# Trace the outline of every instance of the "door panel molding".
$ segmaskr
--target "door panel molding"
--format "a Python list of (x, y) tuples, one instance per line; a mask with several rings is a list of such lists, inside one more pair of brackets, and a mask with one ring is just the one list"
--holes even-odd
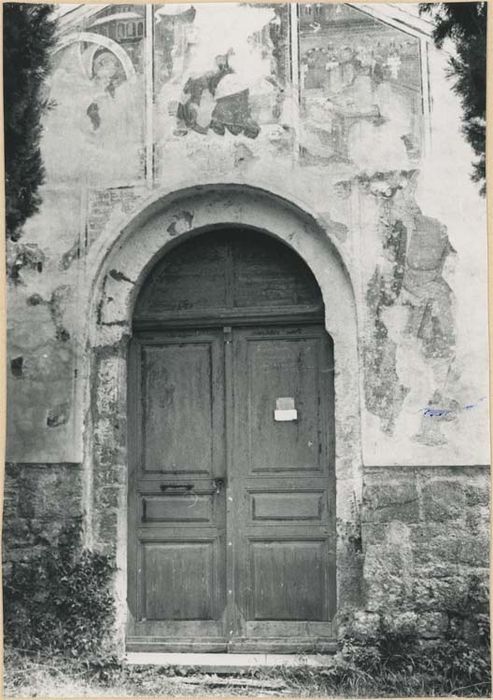
[[(330, 339), (320, 326), (303, 327), (288, 325), (273, 328), (227, 327), (221, 329), (168, 331), (135, 337), (133, 367), (137, 377), (132, 386), (137, 392), (145, 372), (135, 365), (157, 357), (144, 348), (179, 348), (181, 362), (187, 358), (187, 347), (199, 349), (209, 344), (211, 371), (203, 375), (214, 403), (216, 439), (221, 439), (219, 472), (213, 460), (209, 472), (195, 468), (171, 473), (146, 470), (140, 459), (135, 465), (132, 481), (134, 512), (130, 551), (134, 551), (140, 580), (134, 580), (136, 598), (135, 617), (128, 635), (128, 649), (159, 647), (164, 650), (248, 649), (256, 638), (258, 649), (282, 650), (321, 649), (333, 635), (332, 618), (335, 611), (335, 530), (333, 440), (329, 423), (325, 425), (322, 417), (332, 415), (329, 373), (323, 371), (332, 364)], [(311, 374), (310, 391), (298, 407), (307, 414), (318, 466), (307, 470), (301, 462), (253, 470), (252, 457), (245, 440), (254, 425), (249, 394), (266, 390), (265, 377), (258, 388), (248, 380), (251, 375), (245, 360), (258, 343), (268, 342), (268, 364), (279, 346), (289, 353), (275, 370), (293, 381), (292, 373), (298, 368), (298, 387), (305, 391), (303, 376)], [(296, 428), (294, 445), (300, 442), (300, 425), (278, 424), (270, 417), (271, 443), (276, 444), (275, 431)], [(156, 590), (160, 585), (169, 588), (169, 600), (162, 603)], [(218, 492), (212, 476), (220, 476), (226, 487)], [(281, 385), (275, 379), (272, 399)], [(181, 581), (177, 589), (173, 584), (175, 575)], [(187, 575), (192, 583), (183, 588)], [(195, 639), (185, 639), (193, 632)]]
[[(225, 615), (226, 601), (224, 584), (225, 550), (225, 492), (216, 485), (226, 477), (224, 441), (224, 370), (222, 337), (215, 331), (165, 333), (151, 339), (136, 336), (132, 341), (130, 366), (132, 375), (129, 400), (129, 421), (135, 441), (129, 473), (129, 506), (133, 527), (129, 529), (129, 604), (133, 613), (128, 625), (127, 640), (173, 637), (177, 643), (191, 635), (200, 640), (220, 639), (225, 645)], [(149, 426), (149, 420), (153, 421), (154, 454), (142, 449)], [(170, 441), (168, 437), (170, 418), (175, 421), (175, 433)], [(146, 405), (151, 407), (150, 418), (143, 422), (142, 415)], [(146, 459), (152, 462), (152, 469), (146, 469)], [(184, 462), (179, 462), (183, 453), (188, 456)], [(147, 381), (151, 365), (152, 382)]]

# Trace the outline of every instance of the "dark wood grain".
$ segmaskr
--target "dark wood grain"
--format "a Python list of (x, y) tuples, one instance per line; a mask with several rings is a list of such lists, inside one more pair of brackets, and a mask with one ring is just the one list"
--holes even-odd
[(137, 326), (143, 321), (179, 319), (196, 319), (199, 325), (204, 317), (223, 319), (229, 314), (240, 318), (254, 311), (261, 315), (273, 315), (277, 312), (300, 313), (304, 310), (320, 315), (323, 305), (319, 288), (311, 272), (295, 252), (266, 235), (250, 229), (231, 230), (227, 229), (202, 234), (178, 246), (156, 264), (140, 294), (135, 307), (134, 320)]

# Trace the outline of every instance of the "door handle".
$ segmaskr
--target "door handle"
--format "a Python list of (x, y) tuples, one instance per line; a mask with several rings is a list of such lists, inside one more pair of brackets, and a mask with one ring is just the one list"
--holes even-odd
[(216, 494), (220, 494), (225, 485), (225, 480), (222, 478), (216, 478), (212, 480), (212, 482), (214, 489), (214, 493)]

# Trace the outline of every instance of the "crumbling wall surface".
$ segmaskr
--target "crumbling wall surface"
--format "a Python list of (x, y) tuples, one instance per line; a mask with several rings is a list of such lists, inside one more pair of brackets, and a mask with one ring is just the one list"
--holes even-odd
[(21, 241), (9, 242), (7, 253), (8, 279), (8, 402), (7, 459), (12, 462), (81, 462), (83, 457), (83, 426), (86, 410), (84, 403), (86, 392), (82, 366), (86, 351), (85, 331), (89, 317), (83, 303), (90, 271), (85, 264), (88, 251), (101, 233), (132, 210), (135, 202), (143, 199), (142, 188), (65, 188), (47, 186), (42, 189), (42, 204), (39, 212), (26, 223)]
[[(361, 403), (353, 408), (362, 425), (362, 457), (364, 464), (486, 464), (488, 456), (485, 208), (466, 169), (473, 156), (460, 133), (460, 105), (445, 77), (445, 59), (429, 46), (432, 117), (426, 117), (418, 39), (348, 7), (315, 6), (316, 21), (304, 7), (299, 20), (300, 77), (297, 85), (289, 68), (290, 12), (288, 5), (229, 5), (221, 21), (233, 31), (217, 37), (218, 9), (212, 6), (179, 10), (156, 6), (152, 119), (145, 120), (143, 94), (146, 77), (141, 30), (150, 19), (139, 6), (128, 20), (139, 39), (135, 43), (101, 37), (97, 11), (84, 19), (80, 28), (92, 31), (62, 40), (50, 86), (57, 101), (45, 125), (42, 149), (48, 167), (41, 211), (27, 223), (22, 240), (8, 250), (12, 280), (9, 292), (9, 405), (8, 458), (13, 461), (81, 461), (84, 421), (89, 409), (86, 373), (80, 363), (87, 352), (87, 305), (100, 263), (114, 246), (122, 245), (122, 234), (153, 196), (156, 208), (171, 192), (213, 183), (230, 183), (269, 190), (313, 214), (342, 254), (351, 276), (358, 316), (357, 337)], [(176, 239), (199, 225), (189, 210), (179, 210), (166, 225), (166, 236)], [(113, 273), (130, 284), (134, 278), (124, 263)], [(115, 290), (114, 304), (118, 307), (119, 281), (113, 277), (104, 288)], [(65, 120), (63, 136), (71, 148), (60, 150), (60, 120)], [(373, 37), (380, 48), (374, 62), (368, 50)], [(122, 148), (122, 123), (134, 139)]]
[(5, 472), (3, 510), (4, 514), (3, 547), (4, 573), (8, 571), (14, 562), (27, 559), (49, 547), (56, 546), (61, 533), (72, 526), (80, 526), (83, 510), (82, 499), (81, 464), (7, 463)]
[(433, 106), (431, 121), (431, 146), (417, 167), (360, 174), (343, 184), (345, 188), (355, 188), (359, 191), (360, 214), (359, 232), (362, 324), (360, 330), (361, 363), (364, 379), (362, 390), (363, 458), (365, 465), (442, 465), (489, 464), (489, 456), (486, 228), (486, 208), (467, 169), (474, 156), (460, 134), (460, 105), (445, 78), (445, 57), (430, 51)]
[(7, 252), (8, 274), (8, 406), (7, 459), (13, 462), (78, 462), (82, 461), (80, 425), (74, 408), (78, 365), (79, 308), (78, 289), (80, 281), (80, 258), (82, 246), (79, 223), (80, 217), (80, 193), (46, 189), (43, 192), (43, 204), (39, 213), (26, 224), (23, 237), (17, 243), (9, 242)]
[[(225, 224), (256, 227), (278, 237), (302, 256), (318, 279), (325, 302), (327, 330), (334, 338), (339, 589), (347, 600), (373, 614), (388, 597), (434, 614), (440, 609), (424, 595), (427, 578), (434, 591), (444, 590), (468, 572), (487, 573), (488, 478), (484, 466), (489, 462), (486, 227), (485, 206), (467, 172), (473, 155), (460, 133), (460, 104), (445, 76), (445, 58), (428, 43), (432, 113), (422, 83), (420, 38), (385, 25), (348, 6), (314, 5), (300, 8), (299, 65), (290, 70), (293, 13), (286, 4), (218, 7), (154, 6), (154, 17), (142, 6), (133, 6), (125, 20), (135, 33), (110, 40), (94, 6), (79, 27), (64, 30), (50, 86), (55, 103), (46, 120), (42, 149), (47, 173), (40, 211), (26, 223), (21, 240), (8, 246), (8, 429), (5, 520), (6, 557), (8, 561), (57, 536), (59, 524), (84, 512), (86, 542), (115, 555), (120, 565), (120, 594), (124, 589), (127, 521), (126, 368), (133, 300), (146, 272), (165, 248), (203, 228)], [(144, 27), (149, 20), (155, 23), (153, 70), (145, 70)], [(124, 21), (117, 7), (100, 11)], [(218, 32), (219, 14), (232, 32)]]
[(125, 371), (126, 357), (126, 343), (124, 338), (119, 344), (98, 346), (95, 350), (95, 361), (91, 381), (94, 399), (91, 408), (92, 439), (90, 448), (92, 457), (92, 473), (91, 490), (88, 494), (88, 510), (94, 514), (88, 523), (89, 531), (89, 541), (100, 550), (115, 555), (125, 536), (125, 518), (127, 489), (126, 435)]
[(489, 470), (481, 467), (431, 467), (401, 467), (365, 469), (361, 520), (364, 561), (363, 573), (364, 607), (369, 614), (397, 608), (403, 612), (416, 612), (423, 637), (441, 637), (448, 630), (448, 612), (452, 613), (471, 576), (478, 577), (487, 587), (489, 579)]

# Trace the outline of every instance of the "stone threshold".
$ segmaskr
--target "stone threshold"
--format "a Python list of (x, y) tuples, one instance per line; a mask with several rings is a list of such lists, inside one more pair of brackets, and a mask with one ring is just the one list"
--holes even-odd
[(305, 654), (233, 653), (178, 653), (156, 652), (126, 652), (125, 661), (128, 665), (149, 665), (170, 666), (193, 669), (199, 671), (217, 673), (226, 673), (252, 669), (283, 667), (291, 668), (302, 666), (307, 666), (315, 668), (326, 667), (331, 664), (334, 655), (326, 654)]

